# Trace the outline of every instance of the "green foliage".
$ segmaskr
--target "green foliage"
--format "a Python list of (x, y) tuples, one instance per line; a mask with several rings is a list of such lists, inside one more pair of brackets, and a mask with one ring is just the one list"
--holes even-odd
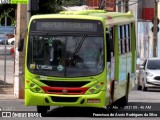
[(17, 6), (18, 5), (12, 4), (0, 4), (0, 16), (10, 16), (11, 18), (15, 18), (15, 10)]
[(15, 16), (15, 12), (17, 5), (15, 4), (0, 4), (0, 21), (3, 17), (7, 17), (11, 18), (11, 24), (14, 25), (15, 25), (15, 18), (16, 20)]
[(64, 6), (68, 6), (81, 5), (81, 1), (83, 0), (62, 0), (63, 7)]
[(51, 6), (55, 4), (55, 1), (53, 0), (39, 0), (39, 9), (38, 13), (41, 13), (39, 14), (44, 13), (42, 14), (49, 13), (53, 13), (54, 11), (54, 6)]
[(39, 11), (35, 12), (32, 11), (32, 15), (35, 14), (46, 14), (53, 13), (57, 13), (61, 11), (62, 11), (62, 6), (70, 6), (81, 5), (82, 1), (86, 1), (84, 0), (39, 0)]

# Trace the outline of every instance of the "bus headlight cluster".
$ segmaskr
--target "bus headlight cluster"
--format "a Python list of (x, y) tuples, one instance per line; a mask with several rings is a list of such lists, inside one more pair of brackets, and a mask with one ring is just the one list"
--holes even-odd
[(86, 93), (87, 94), (95, 94), (99, 92), (100, 92), (100, 91), (104, 85), (103, 83), (102, 85), (102, 82), (99, 83), (91, 87)]
[(43, 90), (36, 84), (30, 81), (29, 84), (30, 90), (34, 92), (43, 93)]

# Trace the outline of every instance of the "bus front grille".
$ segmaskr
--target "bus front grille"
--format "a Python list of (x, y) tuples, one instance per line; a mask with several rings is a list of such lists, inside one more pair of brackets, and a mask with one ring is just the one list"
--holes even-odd
[(51, 96), (52, 101), (55, 102), (76, 102), (78, 99), (78, 97), (61, 97)]
[(75, 87), (76, 88), (70, 87), (65, 87), (67, 88), (63, 87), (55, 87), (41, 86), (41, 87), (44, 91), (45, 93), (50, 94), (64, 94), (71, 95), (75, 94), (73, 95), (78, 94), (76, 95), (81, 94), (83, 94), (90, 88), (86, 87), (79, 87), (81, 88)]

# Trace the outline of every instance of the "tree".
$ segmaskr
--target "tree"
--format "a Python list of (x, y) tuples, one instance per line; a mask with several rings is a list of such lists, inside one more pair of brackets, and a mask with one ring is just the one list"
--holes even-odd
[(2, 16), (6, 11), (10, 17), (15, 18), (15, 12), (17, 5), (15, 4), (0, 4), (0, 16)]
[(15, 13), (17, 6), (16, 4), (0, 4), (0, 19), (2, 19), (4, 17), (10, 17), (12, 20), (12, 26), (15, 22)]
[(54, 0), (39, 0), (39, 9), (38, 13), (41, 13), (39, 14), (44, 13), (42, 14), (49, 13), (54, 13), (55, 11), (54, 5), (56, 1)]
[(84, 2), (84, 0), (62, 0), (62, 5), (65, 6), (69, 6), (82, 5)]
[(62, 11), (62, 6), (68, 6), (81, 5), (82, 1), (85, 1), (83, 0), (39, 0), (39, 10), (34, 12), (35, 11), (32, 11), (32, 15), (37, 14), (46, 14), (53, 13), (57, 13), (61, 11)]

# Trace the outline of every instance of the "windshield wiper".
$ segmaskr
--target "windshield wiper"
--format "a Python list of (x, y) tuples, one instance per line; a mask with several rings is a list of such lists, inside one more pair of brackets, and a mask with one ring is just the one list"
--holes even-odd
[(73, 55), (73, 56), (77, 53), (78, 53), (85, 39), (87, 35), (85, 34), (84, 34), (77, 47)]
[[(87, 35), (86, 34), (83, 35), (77, 47), (76, 47), (75, 51), (71, 57), (71, 59), (73, 59), (73, 57), (76, 55), (76, 53), (78, 53)], [(67, 71), (66, 60), (65, 60), (65, 73), (64, 73), (65, 75), (64, 76), (66, 76), (66, 71)], [(66, 55), (65, 56), (66, 56)], [(66, 57), (65, 57), (66, 58)]]

